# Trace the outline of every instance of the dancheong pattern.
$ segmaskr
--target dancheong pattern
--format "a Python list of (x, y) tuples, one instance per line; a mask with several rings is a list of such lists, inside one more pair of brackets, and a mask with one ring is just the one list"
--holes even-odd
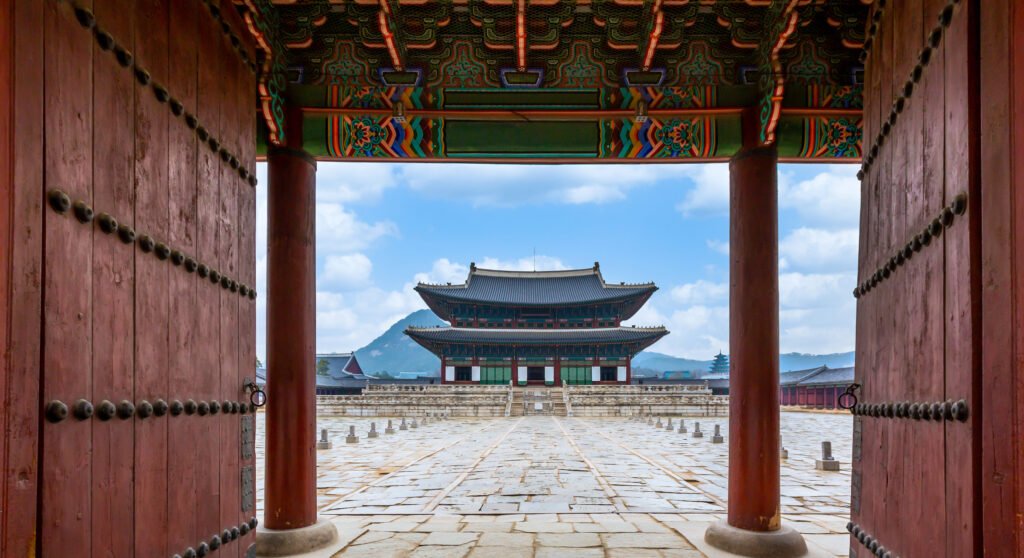
[(804, 119), (804, 140), (803, 149), (798, 157), (806, 158), (848, 158), (859, 159), (861, 155), (861, 117), (815, 117)]
[(709, 158), (715, 156), (717, 144), (715, 119), (704, 117), (695, 118), (672, 118), (662, 121), (651, 119), (641, 122), (630, 119), (620, 119), (604, 121), (602, 125), (602, 150), (601, 157), (634, 159), (657, 158)]
[(438, 156), (436, 149), (443, 144), (443, 121), (437, 119), (413, 117), (401, 121), (389, 116), (380, 117), (365, 115), (367, 116), (346, 116), (329, 118), (327, 122), (328, 155), (337, 158), (433, 158)]

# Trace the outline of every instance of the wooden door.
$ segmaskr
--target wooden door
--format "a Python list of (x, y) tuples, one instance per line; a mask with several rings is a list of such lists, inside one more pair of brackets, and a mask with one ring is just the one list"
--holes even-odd
[(857, 379), (860, 402), (855, 409), (851, 525), (851, 556), (891, 555), (969, 557), (979, 552), (978, 433), (979, 330), (978, 182), (970, 169), (977, 168), (977, 76), (976, 27), (978, 2), (925, 1), (876, 3), (873, 9), (880, 14), (866, 63), (865, 150), (868, 155), (863, 169), (857, 325)]
[(13, 77), (0, 70), (4, 117), (14, 119), (0, 172), (4, 177), (2, 220), (4, 302), (1, 307), (7, 363), (0, 408), (9, 454), (0, 454), (5, 470), (0, 521), (0, 556), (171, 556), (211, 550), (236, 558), (249, 552), (255, 535), (254, 418), (242, 381), (254, 372), (255, 197), (254, 73), (242, 56), (253, 59), (232, 4), (194, 0), (0, 1), (0, 27), (13, 23), (1, 39), (12, 44)]

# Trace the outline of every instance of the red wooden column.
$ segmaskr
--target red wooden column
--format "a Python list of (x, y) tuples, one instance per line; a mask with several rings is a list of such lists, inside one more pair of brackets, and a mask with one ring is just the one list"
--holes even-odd
[(267, 348), (268, 368), (267, 391), (265, 503), (263, 527), (257, 532), (257, 554), (267, 556), (297, 554), (332, 545), (338, 537), (332, 523), (317, 521), (316, 477), (316, 419), (315, 350), (316, 330), (315, 307), (315, 160), (301, 148), (301, 113), (291, 109), (286, 116), (288, 124), (285, 136), (291, 141), (286, 147), (272, 148), (268, 154), (268, 257)]
[(742, 555), (800, 556), (807, 550), (801, 535), (792, 530), (782, 528), (780, 515), (779, 316), (777, 197), (777, 152), (774, 146), (752, 146), (755, 142), (745, 142), (746, 147), (734, 156), (730, 163), (730, 352), (728, 508), (727, 522), (715, 524), (705, 533), (707, 542), (724, 550)]
[(303, 151), (289, 148), (271, 149), (268, 155), (268, 252), (267, 353), (268, 361), (266, 435), (265, 526), (271, 529), (292, 529), (309, 526), (316, 522), (315, 384), (314, 363), (316, 331), (315, 310), (315, 161)]
[(780, 448), (778, 390), (779, 384), (778, 252), (777, 231), (777, 152), (772, 146), (741, 151), (730, 163), (730, 387), (729, 524), (746, 530), (769, 531), (779, 528), (780, 482), (779, 454)]

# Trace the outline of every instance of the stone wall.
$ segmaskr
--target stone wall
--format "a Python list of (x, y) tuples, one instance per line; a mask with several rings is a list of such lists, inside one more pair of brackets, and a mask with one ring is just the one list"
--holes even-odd
[[(316, 397), (319, 416), (422, 416), (442, 414), (457, 417), (505, 417), (511, 407), (512, 389), (507, 386), (455, 385), (371, 385), (360, 395), (324, 395)], [(706, 386), (688, 385), (633, 386), (627, 385), (591, 385), (587, 386), (565, 386), (562, 390), (548, 388), (553, 397), (565, 403), (564, 409), (559, 405), (556, 414), (585, 417), (622, 417), (642, 415), (669, 416), (725, 416), (728, 411), (728, 396), (714, 396)]]
[(457, 417), (498, 417), (505, 416), (510, 396), (510, 387), (504, 386), (454, 385), (369, 385), (362, 395), (331, 395), (317, 396), (318, 414), (322, 416), (422, 416), (442, 414)]
[(658, 416), (713, 416), (726, 415), (728, 411), (728, 396), (714, 396), (706, 385), (661, 385), (651, 386), (629, 385), (587, 385), (585, 386), (567, 386), (568, 412), (573, 416), (584, 417), (653, 415)]

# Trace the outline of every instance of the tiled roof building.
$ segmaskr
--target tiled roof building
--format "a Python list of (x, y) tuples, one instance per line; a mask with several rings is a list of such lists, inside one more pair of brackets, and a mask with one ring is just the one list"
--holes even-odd
[(657, 289), (653, 283), (631, 284), (608, 284), (602, 277), (598, 263), (590, 269), (533, 272), (480, 269), (472, 265), (466, 283), (438, 285), (418, 284), (416, 289), (431, 309), (452, 326), (436, 328), (407, 328), (406, 334), (442, 359), (442, 381), (446, 383), (521, 384), (557, 384), (628, 383), (630, 379), (630, 359), (668, 333), (663, 327), (622, 327), (621, 322), (633, 316)]

